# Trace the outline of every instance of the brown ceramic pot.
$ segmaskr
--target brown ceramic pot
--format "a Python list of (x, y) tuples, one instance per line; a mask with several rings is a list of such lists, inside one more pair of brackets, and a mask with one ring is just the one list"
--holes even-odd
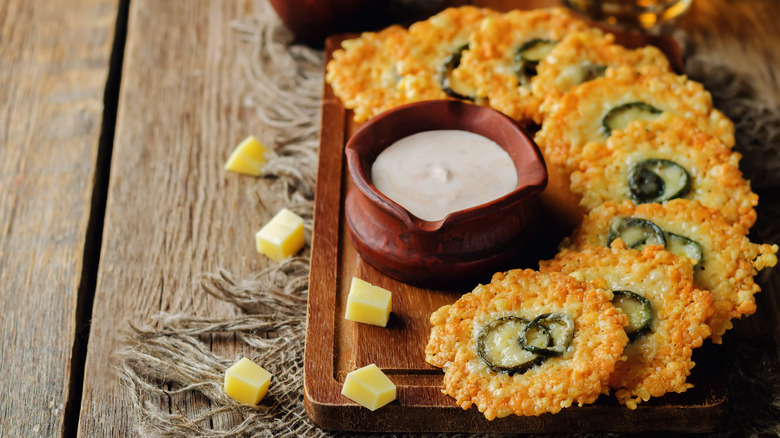
[(272, 6), (282, 21), (292, 32), (296, 36), (296, 41), (316, 47), (322, 47), (326, 37), (334, 33), (355, 32), (373, 29), (386, 25), (387, 0), (269, 0)]
[[(547, 184), (547, 172), (541, 153), (526, 131), (511, 119), (492, 109), (457, 101), (428, 101), (406, 105), (379, 115), (362, 126), (347, 143), (346, 155), (351, 176), (355, 184), (347, 195), (345, 206), (347, 223), (351, 238), (361, 257), (387, 275), (414, 285), (428, 287), (471, 287), (465, 281), (501, 269), (521, 252), (539, 220), (538, 195)], [(517, 168), (518, 182), (515, 191), (482, 205), (452, 213), (440, 221), (426, 221), (416, 217), (378, 191), (370, 181), (371, 166), (380, 152), (398, 140), (418, 132), (443, 129), (460, 129), (482, 135), (496, 142), (509, 153)]]

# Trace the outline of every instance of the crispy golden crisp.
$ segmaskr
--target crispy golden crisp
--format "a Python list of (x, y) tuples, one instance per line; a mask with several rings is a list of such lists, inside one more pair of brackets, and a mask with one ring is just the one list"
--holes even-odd
[(537, 96), (532, 95), (530, 83), (522, 83), (517, 71), (518, 65), (516, 58), (517, 51), (523, 44), (536, 39), (559, 41), (569, 33), (588, 29), (587, 25), (563, 8), (552, 8), (527, 11), (514, 10), (505, 14), (492, 16), (483, 21), (477, 31), (473, 33), (469, 42), (469, 48), (463, 55), (460, 66), (452, 73), (462, 83), (473, 84), (477, 95), (486, 99), (490, 106), (518, 120), (531, 119), (540, 120), (539, 106), (541, 99)]
[(563, 95), (575, 86), (604, 74), (603, 69), (628, 66), (641, 71), (653, 69), (662, 72), (671, 72), (668, 60), (661, 50), (653, 46), (647, 46), (635, 49), (630, 49), (614, 43), (614, 36), (594, 28), (586, 32), (578, 32), (567, 35), (552, 51), (539, 66), (537, 75), (531, 80), (531, 88), (534, 96), (539, 96), (543, 101), (541, 108), (542, 118), (545, 112), (549, 112)]
[(440, 85), (442, 70), (448, 58), (460, 47), (468, 43), (469, 36), (483, 18), (497, 13), (488, 9), (465, 6), (456, 8), (449, 8), (426, 20), (415, 23), (407, 30), (399, 26), (391, 26), (379, 32), (365, 32), (358, 38), (343, 42), (341, 50), (334, 51), (333, 58), (327, 65), (326, 79), (346, 108), (353, 110), (355, 122), (365, 121), (389, 109), (405, 104), (425, 100), (449, 98)]
[(619, 361), (610, 379), (610, 387), (615, 390), (619, 402), (634, 410), (641, 401), (661, 396), (668, 392), (683, 392), (693, 386), (685, 381), (695, 363), (691, 360), (692, 349), (700, 347), (711, 332), (705, 321), (714, 313), (711, 293), (694, 288), (692, 264), (690, 259), (672, 254), (664, 250), (662, 246), (649, 246), (640, 251), (627, 249), (621, 240), (612, 247), (589, 247), (579, 251), (563, 250), (553, 260), (540, 262), (540, 271), (545, 272), (561, 272), (573, 276), (581, 281), (595, 282), (596, 286), (613, 290), (627, 290), (647, 298), (653, 306), (654, 316), (650, 332), (630, 343), (624, 350), (625, 361)]
[[(531, 416), (550, 412), (554, 413), (574, 403), (581, 405), (592, 402), (601, 394), (606, 392), (608, 380), (622, 354), (627, 338), (623, 328), (628, 318), (610, 304), (611, 292), (581, 283), (573, 278), (559, 273), (541, 273), (530, 270), (515, 270), (504, 273), (496, 273), (489, 284), (478, 286), (451, 305), (442, 307), (431, 315), (432, 333), (426, 349), (426, 360), (430, 363), (444, 368), (444, 393), (454, 397), (457, 404), (466, 410), (475, 404), (488, 420), (513, 414)], [(574, 320), (575, 330), (571, 344), (562, 356), (550, 358), (521, 374), (514, 374), (492, 371), (477, 353), (476, 342), (482, 328), (499, 318), (511, 315), (529, 318), (548, 312), (565, 312)]]
[(694, 284), (698, 288), (710, 291), (713, 297), (715, 312), (707, 321), (711, 328), (713, 342), (721, 343), (723, 334), (733, 326), (731, 319), (754, 313), (756, 309), (754, 294), (761, 290), (752, 277), (764, 267), (774, 267), (777, 262), (778, 245), (758, 244), (750, 242), (743, 227), (737, 224), (731, 225), (717, 210), (705, 207), (696, 201), (677, 199), (661, 204), (643, 204), (636, 206), (630, 201), (620, 203), (607, 202), (591, 210), (570, 238), (564, 239), (560, 248), (581, 249), (587, 246), (606, 245), (608, 233), (613, 220), (617, 217), (636, 217), (652, 221), (665, 232), (674, 233), (696, 241), (702, 246), (701, 268), (694, 273)]
[[(648, 73), (642, 74), (631, 68), (623, 66), (617, 69), (608, 69), (606, 77), (592, 80), (577, 86), (564, 95), (551, 113), (546, 116), (543, 124), (535, 139), (544, 154), (548, 165), (570, 172), (576, 170), (582, 155), (582, 149), (590, 142), (604, 143), (608, 139), (602, 124), (604, 118), (611, 109), (632, 102), (644, 102), (664, 112), (674, 113), (690, 120), (706, 132), (719, 138), (730, 147), (734, 145), (734, 125), (726, 116), (713, 108), (711, 96), (701, 84), (672, 73)], [(644, 121), (634, 121), (630, 124), (644, 124)]]
[(401, 77), (400, 88), (406, 97), (411, 101), (438, 99), (445, 99), (449, 96), (443, 91), (441, 81), (444, 68), (449, 58), (468, 43), (469, 37), (486, 17), (499, 16), (497, 12), (488, 9), (469, 6), (448, 8), (426, 20), (412, 24), (409, 29), (410, 42), (408, 55), (398, 61), (398, 73)]
[(702, 131), (691, 121), (671, 114), (667, 114), (643, 126), (638, 124), (612, 134), (605, 143), (591, 143), (584, 148), (579, 170), (571, 174), (571, 191), (582, 195), (581, 206), (591, 209), (607, 201), (621, 202), (632, 198), (628, 183), (630, 170), (638, 163), (647, 159), (668, 159), (680, 165), (691, 175), (691, 187), (685, 198), (699, 201), (702, 205), (718, 209), (729, 222), (737, 223), (748, 229), (754, 224), (757, 217), (755, 207), (758, 203), (758, 195), (752, 192), (749, 182), (744, 179), (739, 168), (740, 154), (734, 151), (717, 138)]
[(410, 101), (401, 89), (396, 64), (408, 54), (409, 38), (407, 30), (399, 26), (391, 26), (379, 32), (365, 32), (358, 38), (344, 41), (341, 49), (334, 51), (332, 60), (326, 65), (326, 80), (331, 86), (335, 95), (341, 100), (345, 108), (354, 110), (354, 121), (362, 122), (382, 112)]

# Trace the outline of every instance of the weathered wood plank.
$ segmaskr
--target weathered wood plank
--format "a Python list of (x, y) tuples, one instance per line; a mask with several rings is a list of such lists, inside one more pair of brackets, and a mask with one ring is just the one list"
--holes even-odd
[(79, 386), (71, 387), (71, 380), (79, 381), (83, 347), (79, 313), (90, 299), (89, 268), (85, 268), (85, 247), (91, 244), (89, 230), (103, 114), (103, 99), (108, 75), (117, 10), (117, 0), (73, 0), (65, 8), (56, 0), (4, 0), (0, 5), (0, 392), (0, 436), (58, 436), (68, 432), (76, 420), (67, 417), (78, 412)]
[[(273, 214), (256, 205), (250, 188), (259, 183), (257, 179), (224, 172), (222, 167), (232, 148), (250, 132), (262, 140), (268, 138), (252, 109), (242, 105), (249, 87), (238, 61), (250, 51), (241, 49), (231, 21), (252, 12), (254, 5), (250, 0), (213, 1), (203, 0), (133, 0), (130, 4), (127, 38), (101, 258), (95, 297), (79, 429), (79, 436), (129, 436), (135, 420), (127, 394), (120, 388), (114, 372), (112, 356), (120, 346), (120, 333), (128, 318), (144, 322), (161, 311), (217, 316), (229, 314), (233, 310), (198, 290), (198, 275), (222, 266), (239, 273), (262, 268), (266, 261), (254, 251), (253, 233)], [(193, 412), (208, 406), (203, 398), (172, 398), (172, 411)], [(224, 352), (229, 360), (239, 353), (229, 338), (212, 340), (212, 350)]]

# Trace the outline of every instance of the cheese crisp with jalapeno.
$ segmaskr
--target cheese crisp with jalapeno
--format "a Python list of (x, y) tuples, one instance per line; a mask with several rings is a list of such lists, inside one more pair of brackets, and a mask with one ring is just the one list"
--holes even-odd
[(728, 146), (734, 146), (734, 125), (726, 116), (713, 108), (711, 96), (701, 84), (672, 73), (655, 74), (642, 74), (629, 67), (621, 67), (614, 70), (608, 69), (605, 77), (586, 82), (576, 87), (563, 96), (553, 111), (545, 117), (545, 122), (535, 138), (549, 165), (570, 172), (576, 170), (582, 155), (582, 149), (590, 142), (605, 143), (612, 133), (624, 129), (631, 123), (642, 123), (656, 118), (663, 113), (672, 113), (690, 120), (706, 132), (720, 139)]
[(589, 210), (607, 201), (621, 202), (625, 200), (632, 200), (636, 203), (663, 202), (677, 198), (698, 200), (702, 205), (720, 210), (729, 222), (739, 224), (748, 230), (755, 222), (757, 215), (755, 209), (759, 196), (752, 192), (750, 183), (743, 178), (738, 166), (741, 156), (716, 138), (699, 129), (694, 123), (681, 117), (669, 114), (643, 125), (635, 124), (621, 131), (614, 132), (607, 140), (606, 144), (592, 143), (584, 147), (579, 170), (571, 173), (571, 191), (582, 196), (581, 205)]
[(695, 201), (677, 199), (661, 204), (656, 203), (636, 205), (629, 200), (621, 204), (607, 202), (591, 210), (570, 238), (564, 239), (561, 248), (582, 249), (588, 246), (608, 246), (616, 239), (621, 238), (629, 248), (640, 249), (647, 245), (661, 245), (671, 252), (694, 259), (694, 285), (700, 289), (707, 290), (712, 294), (715, 312), (707, 321), (711, 328), (713, 342), (721, 343), (723, 334), (733, 326), (731, 319), (752, 314), (757, 310), (754, 295), (761, 290), (753, 278), (757, 271), (776, 265), (778, 245), (751, 243), (741, 226), (730, 224), (717, 210), (705, 207)]
[(412, 24), (409, 29), (410, 43), (409, 55), (398, 62), (398, 73), (401, 77), (400, 86), (405, 95), (414, 100), (424, 100), (453, 98), (473, 101), (476, 97), (471, 86), (457, 81), (452, 75), (452, 70), (460, 66), (462, 53), (467, 48), (470, 35), (477, 30), (483, 19), (500, 15), (496, 12), (488, 9), (466, 6), (457, 8), (449, 8), (425, 20)]
[(426, 361), (444, 369), (444, 393), (454, 397), (457, 404), (465, 409), (475, 406), (490, 420), (512, 414), (534, 416), (548, 412), (555, 413), (573, 404), (583, 405), (595, 401), (599, 395), (608, 391), (608, 380), (629, 338), (623, 329), (629, 319), (611, 304), (612, 293), (558, 273), (541, 273), (530, 270), (514, 270), (495, 274), (489, 284), (478, 286), (451, 305), (442, 307), (431, 315), (432, 332), (426, 350)]
[(488, 105), (517, 120), (528, 119), (540, 120), (539, 106), (542, 97), (531, 94), (531, 81), (536, 76), (537, 68), (553, 47), (569, 33), (587, 30), (588, 26), (563, 8), (552, 8), (528, 11), (513, 10), (505, 14), (492, 16), (482, 22), (477, 31), (472, 34), (467, 51), (463, 53), (460, 66), (453, 71), (453, 76), (460, 82), (474, 85), (475, 95), (484, 99)]
[(449, 8), (424, 21), (414, 23), (408, 30), (398, 26), (392, 26), (379, 32), (365, 32), (358, 38), (344, 41), (340, 50), (334, 51), (333, 58), (327, 65), (326, 79), (346, 109), (353, 109), (355, 122), (365, 121), (387, 110), (405, 104), (430, 99), (466, 98), (454, 91), (463, 89), (451, 81), (450, 71), (459, 64), (461, 51), (467, 45), (469, 37), (484, 18), (497, 13), (488, 9), (465, 6), (458, 8)]
[(709, 292), (696, 289), (693, 284), (692, 260), (666, 252), (661, 246), (649, 246), (640, 251), (628, 249), (616, 243), (611, 247), (590, 247), (580, 251), (563, 250), (553, 260), (540, 262), (541, 272), (561, 272), (613, 291), (613, 303), (629, 316), (630, 322), (626, 329), (630, 341), (623, 353), (627, 360), (618, 362), (610, 380), (610, 385), (619, 401), (633, 410), (639, 403), (669, 392), (683, 392), (693, 386), (685, 381), (695, 363), (691, 359), (692, 349), (700, 347), (712, 331), (705, 322), (713, 313), (712, 297)]
[(531, 80), (532, 95), (541, 97), (544, 101), (540, 109), (542, 114), (552, 111), (555, 105), (564, 94), (577, 85), (604, 76), (606, 69), (627, 66), (642, 71), (671, 72), (669, 61), (660, 49), (651, 45), (635, 49), (630, 49), (614, 43), (614, 36), (596, 29), (591, 29), (586, 32), (578, 32), (567, 35), (562, 41), (554, 46), (551, 51), (539, 65), (536, 76)]

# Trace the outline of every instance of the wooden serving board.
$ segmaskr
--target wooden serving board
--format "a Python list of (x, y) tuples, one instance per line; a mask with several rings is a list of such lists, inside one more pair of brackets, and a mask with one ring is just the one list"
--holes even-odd
[[(725, 414), (726, 390), (722, 372), (719, 347), (707, 343), (694, 354), (696, 366), (689, 380), (696, 386), (683, 394), (670, 394), (642, 404), (634, 411), (618, 405), (612, 396), (603, 396), (593, 405), (568, 408), (559, 413), (530, 417), (514, 416), (488, 421), (475, 409), (463, 410), (441, 392), (443, 371), (424, 362), (424, 350), (430, 331), (429, 316), (439, 307), (453, 302), (477, 284), (470, 284), (456, 291), (424, 289), (405, 284), (384, 275), (362, 260), (350, 241), (344, 214), (344, 197), (353, 184), (348, 174), (343, 150), (348, 139), (358, 127), (352, 120), (352, 114), (344, 108), (326, 83), (323, 98), (321, 139), (315, 203), (304, 371), (304, 390), (306, 411), (312, 422), (324, 429), (350, 431), (509, 433), (622, 432), (670, 431), (675, 432), (709, 432), (718, 428)], [(347, 321), (343, 317), (351, 280), (354, 275), (393, 292), (393, 308), (388, 326), (384, 328)], [(397, 400), (373, 412), (360, 406), (340, 394), (347, 372), (372, 363), (382, 369), (397, 386)], [(345, 37), (331, 37), (326, 43), (326, 62)], [(558, 239), (540, 243), (539, 254), (554, 254)]]

